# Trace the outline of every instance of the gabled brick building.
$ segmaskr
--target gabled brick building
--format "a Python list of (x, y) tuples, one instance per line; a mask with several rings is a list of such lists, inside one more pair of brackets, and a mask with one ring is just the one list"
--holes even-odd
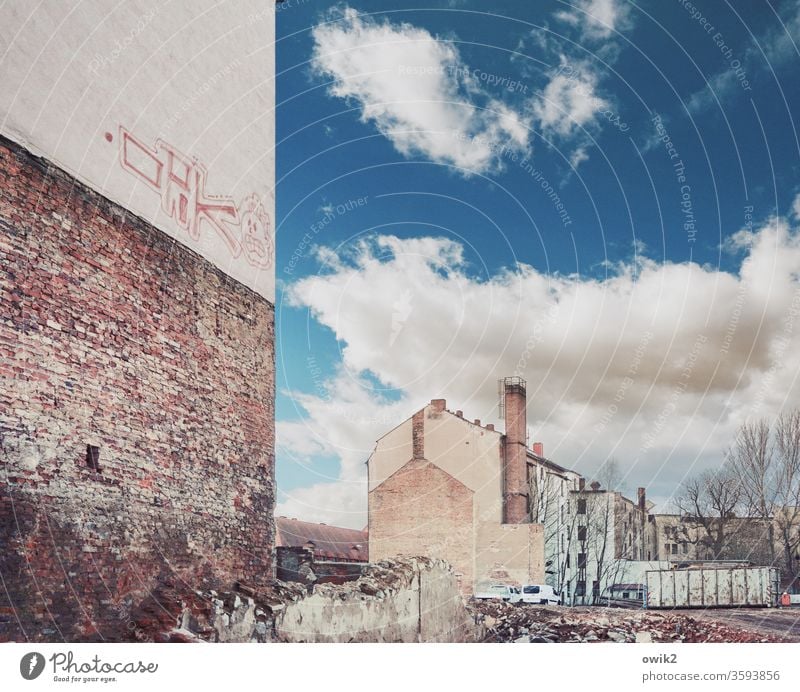
[(527, 451), (525, 416), (525, 382), (516, 378), (509, 378), (504, 386), (506, 434), (476, 420), (470, 422), (458, 411), (449, 411), (444, 400), (436, 399), (379, 440), (368, 461), (370, 559), (374, 561), (394, 555), (425, 555), (449, 560), (459, 577), (462, 591), (467, 596), (486, 581), (507, 581), (511, 583), (543, 583), (545, 577), (543, 525), (531, 522), (530, 474), (533, 464)]

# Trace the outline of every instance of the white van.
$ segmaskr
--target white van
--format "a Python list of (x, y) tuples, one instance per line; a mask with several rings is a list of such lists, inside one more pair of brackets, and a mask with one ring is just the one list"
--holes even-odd
[(521, 600), (524, 603), (531, 603), (547, 605), (561, 605), (561, 601), (559, 593), (554, 590), (552, 586), (546, 585), (525, 585), (522, 587)]
[(483, 600), (492, 599), (499, 599), (511, 603), (515, 603), (520, 601), (522, 597), (520, 586), (511, 586), (499, 584), (490, 584), (482, 586), (474, 595), (474, 598)]

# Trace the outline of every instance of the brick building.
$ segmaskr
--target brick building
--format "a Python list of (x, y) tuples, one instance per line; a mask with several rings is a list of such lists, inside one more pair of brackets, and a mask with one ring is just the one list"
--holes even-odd
[(311, 585), (315, 583), (343, 583), (359, 577), (368, 561), (368, 532), (316, 523), (279, 516), (276, 520), (276, 566), (277, 578), (283, 581), (297, 581)]
[(424, 555), (445, 559), (452, 564), (460, 580), (462, 593), (469, 595), (484, 582), (543, 583), (545, 576), (544, 553), (544, 526), (531, 522), (530, 477), (534, 464), (526, 444), (526, 384), (518, 378), (507, 378), (504, 392), (506, 434), (496, 431), (493, 425), (466, 420), (460, 411), (449, 411), (444, 400), (436, 399), (379, 440), (368, 461), (369, 491), (369, 550), (372, 561), (396, 555)]
[[(243, 580), (257, 585), (273, 578), (274, 434), (274, 239), (272, 235), (274, 156), (274, 13), (262, 13), (258, 25), (242, 26), (241, 17), (264, 9), (256, 0), (177, 2), (159, 8), (134, 0), (112, 11), (100, 0), (85, 0), (79, 13), (54, 0), (37, 5), (37, 22), (27, 21), (27, 7), (11, 4), (0, 9), (0, 35), (8, 49), (0, 67), (0, 344), (0, 640), (114, 640), (139, 638), (136, 609), (164, 583), (196, 589)], [(197, 51), (197, 41), (206, 46), (219, 36), (217, 50)], [(125, 50), (114, 50), (118, 37), (126, 37)]]

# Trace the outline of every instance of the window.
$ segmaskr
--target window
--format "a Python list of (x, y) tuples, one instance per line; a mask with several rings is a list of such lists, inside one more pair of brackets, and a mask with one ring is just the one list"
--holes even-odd
[(91, 469), (98, 472), (100, 471), (99, 462), (100, 447), (92, 445), (87, 445), (86, 452), (86, 465)]
[(577, 537), (579, 541), (586, 541), (587, 537), (587, 527), (585, 526), (579, 526), (578, 529)]
[(671, 546), (671, 551), (673, 555), (677, 555), (678, 551), (678, 547), (677, 543), (673, 543)]
[(587, 554), (585, 553), (578, 553), (577, 560), (578, 558), (578, 568), (581, 569), (585, 569), (587, 565)]
[(566, 568), (570, 568), (570, 555), (571, 554), (567, 553), (566, 558)]
[(592, 582), (592, 594), (595, 598), (599, 597), (600, 593), (600, 582), (596, 580)]
[(683, 541), (681, 545), (682, 545), (682, 551), (684, 555), (688, 554), (688, 543), (685, 541)]
[(579, 499), (577, 502), (577, 513), (580, 514), (586, 514), (586, 510), (587, 506), (586, 501), (585, 499)]
[(586, 586), (586, 581), (577, 581), (576, 584), (575, 595), (579, 597), (585, 596)]

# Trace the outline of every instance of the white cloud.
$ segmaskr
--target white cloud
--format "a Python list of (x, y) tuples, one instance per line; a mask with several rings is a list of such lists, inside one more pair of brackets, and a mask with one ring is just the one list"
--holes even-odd
[[(590, 474), (611, 454), (621, 459), (632, 485), (649, 485), (651, 496), (667, 496), (688, 471), (718, 462), (737, 425), (748, 415), (774, 415), (783, 405), (800, 405), (800, 281), (800, 242), (785, 220), (774, 220), (748, 237), (738, 275), (691, 263), (661, 264), (640, 256), (634, 264), (622, 264), (606, 280), (545, 275), (525, 264), (481, 280), (469, 274), (460, 244), (441, 238), (400, 239), (384, 236), (339, 253), (335, 268), (325, 274), (300, 280), (289, 289), (293, 304), (305, 307), (343, 343), (342, 368), (327, 384), (334, 397), (298, 396), (308, 415), (307, 425), (342, 459), (341, 484), (325, 484), (294, 493), (284, 507), (310, 507), (329, 522), (363, 526), (365, 461), (376, 439), (432, 398), (445, 397), (469, 417), (492, 421), (496, 416), (496, 378), (519, 373), (528, 379), (529, 419), (533, 439), (542, 440), (552, 459)], [(366, 373), (400, 391), (400, 399), (392, 402), (375, 395)], [(395, 308), (399, 298), (404, 304), (402, 329), (397, 330)]]
[(630, 23), (630, 13), (628, 5), (620, 0), (578, 0), (574, 3), (573, 10), (555, 13), (557, 18), (571, 25), (579, 27), (585, 37), (595, 39), (604, 39), (609, 37), (614, 33), (628, 27)]
[(351, 100), (359, 106), (362, 122), (373, 122), (403, 156), (422, 155), (436, 162), (465, 168), (465, 173), (494, 171), (499, 168), (501, 147), (519, 150), (528, 149), (530, 118), (486, 93), (462, 61), (456, 48), (452, 44), (438, 40), (427, 31), (406, 23), (398, 24), (361, 17), (352, 7), (338, 11), (339, 20), (318, 25), (313, 29), (314, 47), (312, 65), (317, 73), (332, 80), (329, 89), (332, 95)]
[(562, 61), (562, 66), (549, 81), (542, 94), (533, 103), (533, 110), (541, 126), (544, 131), (566, 137), (581, 128), (585, 128), (595, 117), (598, 112), (608, 108), (608, 103), (596, 94), (596, 78), (591, 71), (585, 68), (567, 67)]
[(797, 194), (794, 199), (792, 205), (791, 213), (793, 218), (800, 221), (800, 194)]

